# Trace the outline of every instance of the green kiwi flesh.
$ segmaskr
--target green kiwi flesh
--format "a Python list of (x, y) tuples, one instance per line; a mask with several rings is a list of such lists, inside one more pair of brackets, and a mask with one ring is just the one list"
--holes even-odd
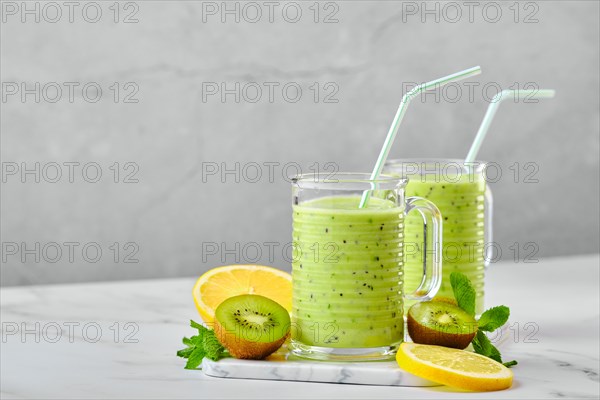
[(408, 310), (407, 322), (408, 332), (414, 343), (436, 345), (461, 349), (465, 349), (470, 343), (476, 334), (478, 327), (477, 322), (474, 317), (470, 315), (457, 306), (443, 302), (429, 301), (415, 304)]
[(218, 339), (233, 357), (244, 359), (262, 359), (274, 352), (285, 342), (290, 330), (290, 317), (288, 311), (275, 301), (259, 295), (239, 295), (227, 299), (218, 306), (215, 312), (215, 332)]

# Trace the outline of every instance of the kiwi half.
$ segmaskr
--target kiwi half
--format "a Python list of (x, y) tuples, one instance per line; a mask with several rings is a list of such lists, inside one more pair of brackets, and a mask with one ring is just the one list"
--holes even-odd
[(442, 296), (436, 296), (430, 301), (437, 302), (441, 302), (451, 304), (457, 306), (458, 306), (458, 304), (456, 300), (454, 298)]
[(238, 295), (223, 301), (217, 308), (215, 312), (215, 332), (218, 339), (233, 357), (244, 359), (263, 359), (278, 349), (284, 342), (289, 334), (290, 328), (290, 317), (288, 311), (276, 302), (263, 296), (257, 295)]
[(429, 301), (415, 304), (408, 310), (407, 322), (408, 332), (411, 338), (415, 343), (445, 346), (460, 349), (465, 349), (473, 339), (478, 329), (477, 321), (473, 317), (457, 306), (449, 303), (437, 301)]

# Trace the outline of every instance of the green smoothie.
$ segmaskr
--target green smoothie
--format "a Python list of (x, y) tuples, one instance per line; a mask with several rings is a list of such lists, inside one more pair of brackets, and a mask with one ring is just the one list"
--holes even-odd
[[(477, 294), (477, 313), (482, 312), (484, 291), (484, 209), (485, 179), (477, 174), (465, 174), (441, 177), (435, 174), (427, 175), (408, 176), (409, 180), (406, 190), (406, 196), (419, 196), (431, 201), (440, 209), (443, 219), (443, 277), (438, 296), (453, 297), (449, 276), (453, 271), (458, 271), (468, 276), (475, 287)], [(417, 288), (422, 278), (422, 259), (423, 227), (421, 217), (412, 213), (405, 220), (405, 283), (407, 292)]]
[(292, 270), (293, 286), (292, 339), (306, 345), (333, 348), (364, 348), (396, 345), (403, 340), (403, 253), (403, 231), (404, 209), (391, 201), (374, 197), (370, 198), (367, 208), (359, 209), (360, 196), (333, 196), (307, 201), (293, 207), (293, 239), (295, 245)]

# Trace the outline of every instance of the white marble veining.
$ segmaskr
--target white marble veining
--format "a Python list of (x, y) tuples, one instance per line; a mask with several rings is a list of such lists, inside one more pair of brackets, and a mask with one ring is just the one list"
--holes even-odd
[[(536, 264), (516, 263), (499, 263), (490, 268), (487, 275), (488, 305), (506, 304), (511, 307), (510, 327), (501, 339), (504, 358), (518, 360), (513, 388), (501, 392), (469, 394), (446, 387), (401, 387), (214, 378), (195, 370), (183, 370), (184, 361), (174, 356), (182, 336), (192, 333), (187, 320), (199, 318), (189, 295), (194, 279), (154, 280), (128, 282), (4, 288), (0, 291), (2, 328), (0, 381), (1, 399), (52, 398), (325, 398), (549, 398), (598, 398), (600, 394), (599, 373), (599, 260), (598, 255), (567, 258), (545, 259)], [(62, 328), (62, 335), (57, 339), (56, 326)], [(22, 327), (29, 329), (24, 335)]]

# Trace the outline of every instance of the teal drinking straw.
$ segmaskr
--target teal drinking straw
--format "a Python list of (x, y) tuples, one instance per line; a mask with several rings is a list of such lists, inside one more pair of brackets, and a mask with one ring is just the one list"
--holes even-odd
[(512, 96), (517, 100), (526, 97), (530, 99), (551, 98), (555, 97), (555, 91), (547, 89), (543, 90), (504, 90), (499, 93), (492, 99), (469, 151), (464, 161), (465, 165), (474, 162), (477, 155), (490, 127), (492, 121), (501, 103)]
[[(374, 181), (377, 180), (381, 173), (388, 155), (398, 131), (401, 122), (403, 118), (409, 103), (416, 95), (423, 91), (438, 88), (452, 82), (464, 79), (481, 73), (481, 68), (476, 66), (457, 73), (452, 74), (417, 86), (403, 96), (384, 143), (374, 168), (370, 177), (372, 189), (375, 189)], [(365, 190), (360, 201), (359, 208), (364, 208), (368, 201), (370, 191)]]

